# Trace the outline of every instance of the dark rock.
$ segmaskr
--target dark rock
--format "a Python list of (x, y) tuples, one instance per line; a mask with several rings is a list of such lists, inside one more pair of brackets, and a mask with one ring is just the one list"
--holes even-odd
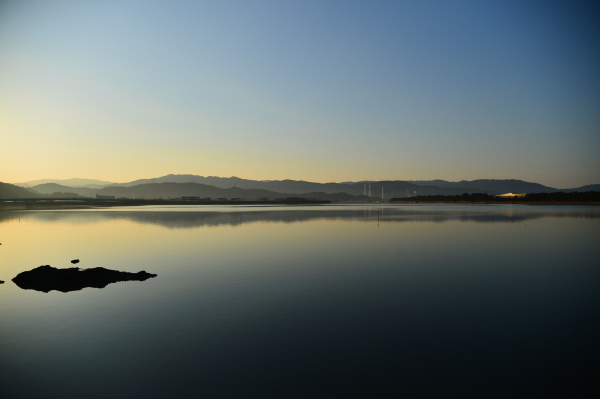
[(5, 281), (1, 281), (0, 279), (0, 284), (3, 284), (4, 282)]
[(44, 265), (31, 270), (20, 273), (12, 280), (16, 285), (23, 289), (31, 289), (39, 291), (48, 292), (54, 290), (65, 292), (80, 290), (87, 287), (102, 288), (109, 284), (124, 281), (144, 281), (157, 275), (141, 271), (137, 273), (124, 272), (107, 269), (100, 267), (88, 269), (70, 268), (60, 269), (52, 267), (49, 265)]
[(72, 265), (73, 264), (76, 264), (80, 262), (79, 259), (73, 259), (75, 260), (71, 260)]

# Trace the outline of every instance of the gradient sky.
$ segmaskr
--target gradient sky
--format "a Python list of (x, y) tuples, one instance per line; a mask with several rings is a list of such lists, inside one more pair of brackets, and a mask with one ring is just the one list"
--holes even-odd
[(35, 179), (82, 177), (121, 182), (173, 173), (239, 177), (251, 179), (294, 179), (316, 181), (445, 179), (516, 178), (565, 189), (600, 182), (600, 29), (597, 2), (540, 0), (290, 1), (14, 0), (0, 1), (0, 181), (16, 183)]

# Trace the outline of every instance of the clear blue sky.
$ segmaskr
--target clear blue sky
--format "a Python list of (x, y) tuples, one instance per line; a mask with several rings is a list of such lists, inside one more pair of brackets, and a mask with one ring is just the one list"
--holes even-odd
[(253, 179), (300, 179), (313, 181), (508, 178), (535, 181), (562, 189), (600, 182), (600, 29), (597, 2), (505, 0), (325, 1), (160, 1), (0, 0), (0, 181), (19, 182), (36, 179), (81, 177), (123, 181), (175, 173), (241, 177)]

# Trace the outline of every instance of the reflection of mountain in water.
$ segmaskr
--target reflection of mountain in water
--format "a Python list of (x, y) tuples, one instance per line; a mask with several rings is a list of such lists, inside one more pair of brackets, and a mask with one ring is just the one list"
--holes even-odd
[(430, 207), (409, 207), (321, 207), (309, 208), (266, 208), (253, 210), (242, 208), (223, 211), (215, 211), (204, 209), (197, 211), (175, 211), (158, 208), (154, 211), (50, 211), (16, 212), (9, 216), (0, 214), (0, 222), (21, 218), (31, 218), (43, 222), (91, 223), (112, 220), (125, 220), (143, 224), (151, 224), (171, 228), (191, 228), (207, 226), (219, 226), (223, 225), (236, 226), (246, 223), (266, 222), (279, 223), (290, 223), (321, 220), (339, 220), (363, 222), (432, 222), (439, 223), (453, 221), (485, 223), (507, 223), (522, 222), (547, 217), (588, 218), (592, 219), (600, 218), (600, 209), (590, 207), (553, 209), (523, 207), (519, 209), (499, 207), (462, 207), (458, 208)]

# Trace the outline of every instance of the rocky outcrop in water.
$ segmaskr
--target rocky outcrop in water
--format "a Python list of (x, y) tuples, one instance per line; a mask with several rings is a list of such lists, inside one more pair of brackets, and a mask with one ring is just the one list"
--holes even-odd
[(88, 287), (99, 288), (103, 288), (112, 283), (127, 281), (144, 281), (157, 275), (141, 271), (137, 273), (131, 273), (107, 269), (100, 267), (88, 269), (70, 268), (61, 269), (55, 268), (49, 265), (44, 265), (31, 270), (20, 273), (12, 280), (16, 285), (23, 289), (31, 289), (44, 292), (48, 292), (54, 290), (65, 292), (80, 290)]

